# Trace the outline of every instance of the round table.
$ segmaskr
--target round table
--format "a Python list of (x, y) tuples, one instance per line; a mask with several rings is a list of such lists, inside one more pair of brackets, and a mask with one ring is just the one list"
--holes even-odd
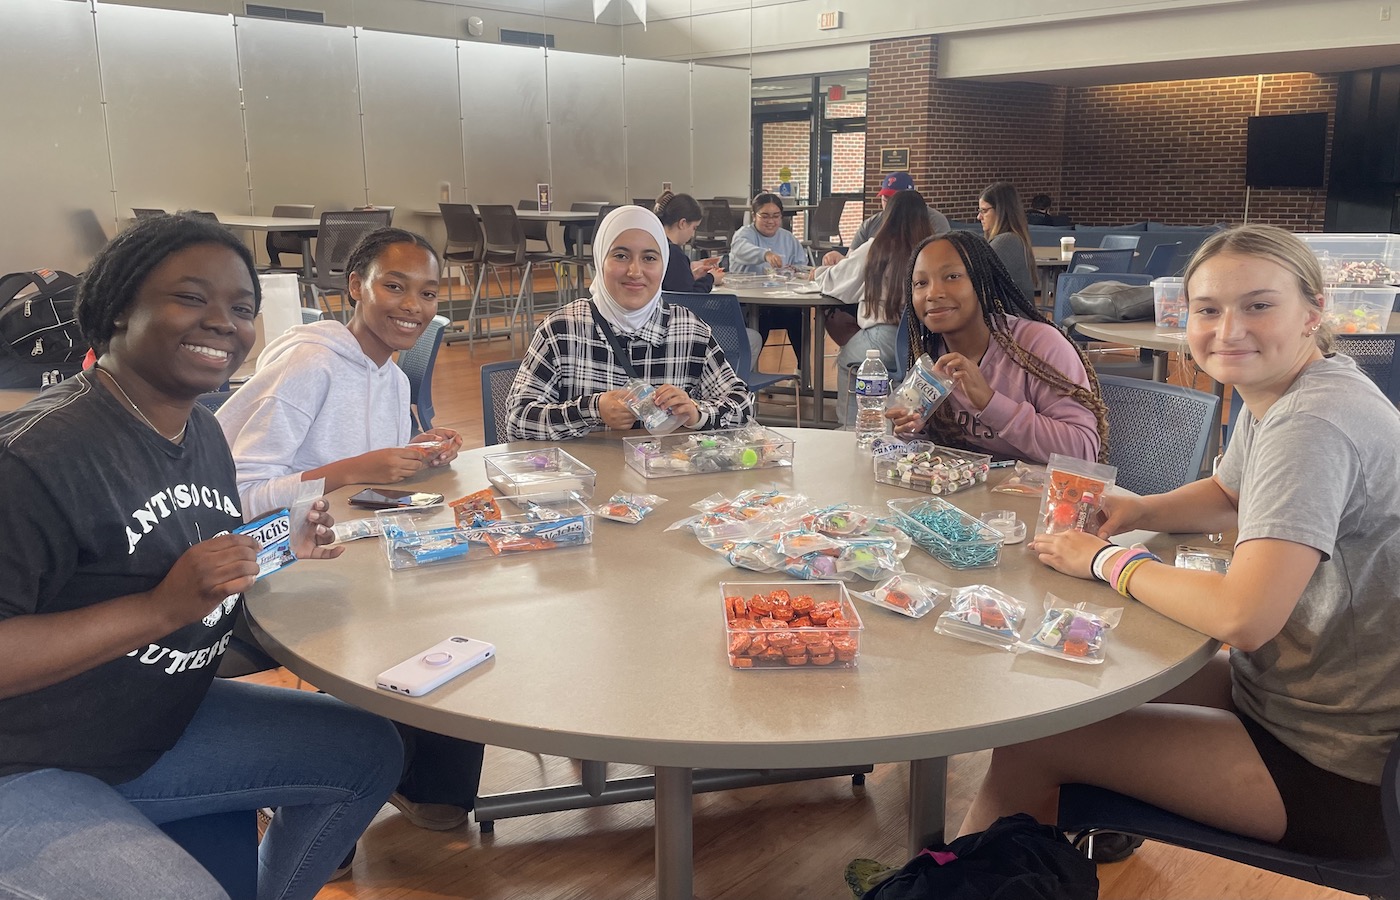
[[(843, 305), (839, 298), (808, 290), (797, 291), (785, 286), (772, 287), (754, 286), (739, 287), (723, 284), (716, 287), (714, 292), (732, 294), (748, 305), (801, 309), (805, 322), (811, 323), (807, 361), (801, 361), (800, 348), (792, 348), (799, 357), (799, 365), (808, 372), (814, 400), (815, 425), (834, 428), (839, 423), (825, 417), (825, 348), (826, 340), (825, 317), (821, 308)], [(756, 327), (756, 321), (750, 321), (750, 327)]]
[(0, 389), (0, 413), (12, 412), (37, 397), (39, 393), (38, 389), (30, 389), (17, 388), (13, 389)]
[[(1021, 545), (1007, 546), (996, 568), (953, 571), (914, 547), (904, 565), (952, 586), (988, 582), (1035, 607), (1049, 590), (1067, 599), (1125, 608), (1102, 666), (1081, 666), (1033, 654), (1014, 655), (934, 633), (938, 611), (918, 621), (857, 601), (865, 626), (856, 670), (735, 670), (728, 667), (719, 582), (788, 580), (734, 568), (684, 530), (664, 531), (702, 497), (770, 485), (805, 494), (817, 503), (853, 502), (884, 510), (886, 499), (922, 495), (874, 482), (868, 457), (857, 455), (850, 432), (780, 429), (796, 442), (794, 467), (646, 480), (624, 465), (620, 443), (600, 437), (573, 442), (564, 449), (598, 471), (596, 502), (619, 490), (650, 492), (669, 499), (637, 526), (598, 519), (592, 545), (391, 572), (379, 541), (356, 541), (338, 561), (303, 561), (258, 583), (248, 594), (249, 621), (265, 648), (297, 675), (349, 703), (403, 722), (457, 737), (553, 755), (656, 766), (658, 897), (691, 897), (691, 770), (699, 767), (800, 768), (911, 761), (911, 848), (942, 835), (945, 757), (1062, 732), (1112, 716), (1156, 697), (1196, 672), (1217, 649), (1217, 643), (1093, 582), (1069, 578), (1038, 564)], [(453, 634), (494, 642), (498, 656), (420, 699), (375, 689), (376, 674)], [(464, 452), (453, 465), (404, 483), (454, 498), (488, 486), (482, 458), (505, 447)], [(1007, 507), (1033, 522), (1039, 498), (998, 494), (980, 486), (950, 498), (968, 512)], [(336, 517), (362, 515), (345, 504), (348, 489), (331, 497)], [(1159, 552), (1176, 542), (1162, 535)], [(992, 485), (1008, 475), (994, 469)]]

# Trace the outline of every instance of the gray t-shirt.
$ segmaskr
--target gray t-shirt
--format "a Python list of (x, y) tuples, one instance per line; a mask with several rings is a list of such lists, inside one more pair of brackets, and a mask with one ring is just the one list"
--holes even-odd
[(1319, 767), (1357, 781), (1378, 785), (1387, 753), (1400, 730), (1400, 456), (1400, 413), (1348, 357), (1338, 355), (1310, 364), (1259, 423), (1244, 409), (1218, 472), (1221, 482), (1239, 494), (1238, 543), (1261, 538), (1286, 540), (1318, 549), (1323, 557), (1280, 633), (1253, 653), (1232, 650), (1235, 704), (1290, 748)]

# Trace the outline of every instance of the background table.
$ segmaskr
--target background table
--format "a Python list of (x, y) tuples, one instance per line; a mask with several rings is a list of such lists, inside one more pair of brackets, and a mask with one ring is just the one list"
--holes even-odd
[(320, 222), (317, 218), (230, 215), (220, 215), (217, 220), (226, 227), (250, 230), (257, 232), (287, 232), (296, 234), (301, 241), (301, 277), (310, 280), (313, 276), (311, 241), (318, 233)]
[[(825, 415), (825, 344), (826, 338), (825, 317), (820, 308), (843, 305), (843, 300), (816, 292), (798, 292), (785, 287), (733, 287), (728, 284), (723, 284), (715, 288), (715, 293), (726, 293), (735, 295), (744, 303), (760, 306), (802, 309), (805, 319), (814, 322), (809, 330), (808, 362), (803, 366), (801, 348), (793, 348), (800, 367), (807, 371), (814, 399), (813, 421), (817, 426), (835, 428), (839, 422)], [(757, 369), (757, 359), (752, 363)]]
[[(911, 849), (942, 835), (946, 756), (1063, 732), (1136, 707), (1185, 680), (1210, 658), (1218, 644), (1098, 584), (1063, 576), (1035, 562), (1021, 544), (1007, 547), (997, 568), (954, 572), (915, 547), (904, 564), (952, 586), (989, 582), (1035, 606), (1046, 593), (1125, 609), (1102, 666), (1077, 665), (1030, 653), (1015, 655), (934, 634), (935, 613), (916, 621), (856, 600), (865, 627), (857, 670), (744, 671), (728, 668), (719, 583), (790, 580), (731, 567), (686, 531), (663, 531), (701, 497), (768, 485), (806, 494), (818, 503), (853, 501), (883, 509), (885, 498), (922, 496), (875, 483), (849, 432), (781, 429), (796, 440), (795, 467), (647, 480), (623, 466), (617, 440), (572, 441), (566, 450), (598, 470), (597, 501), (619, 490), (647, 491), (670, 498), (638, 526), (599, 520), (591, 546), (390, 572), (378, 541), (357, 541), (339, 561), (302, 561), (256, 584), (248, 596), (249, 621), (265, 648), (298, 676), (359, 707), (443, 734), (541, 753), (656, 766), (658, 896), (691, 897), (691, 770), (699, 767), (776, 768), (843, 766), (910, 760)], [(375, 690), (376, 674), (454, 633), (495, 643), (498, 656), (421, 699)], [(466, 452), (451, 467), (405, 483), (456, 497), (487, 486), (482, 457), (500, 447)], [(952, 496), (964, 509), (1013, 508), (1024, 518), (1034, 517), (1039, 499), (991, 493), (984, 486)], [(345, 506), (346, 489), (332, 497), (336, 516), (361, 515)], [(1165, 553), (1177, 540), (1163, 536), (1156, 548)]]
[(15, 389), (0, 389), (0, 413), (12, 412), (38, 396), (40, 389), (13, 388)]

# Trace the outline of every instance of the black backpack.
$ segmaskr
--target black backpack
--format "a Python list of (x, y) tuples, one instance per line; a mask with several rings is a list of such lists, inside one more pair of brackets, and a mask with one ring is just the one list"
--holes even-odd
[(77, 373), (91, 344), (80, 335), (75, 316), (78, 278), (66, 272), (42, 269), (9, 274), (0, 279), (0, 388), (39, 388), (45, 383), (45, 375), (54, 372), (64, 378)]

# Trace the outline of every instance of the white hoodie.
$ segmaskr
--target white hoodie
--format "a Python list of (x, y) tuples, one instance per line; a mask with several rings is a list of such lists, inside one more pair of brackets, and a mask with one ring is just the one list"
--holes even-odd
[(259, 357), (256, 374), (224, 403), (217, 415), (236, 462), (238, 487), (245, 519), (292, 504), (303, 472), (371, 451), (407, 444), (410, 438), (410, 389), (407, 377), (392, 360), (379, 367), (365, 355), (356, 338), (339, 322), (327, 320), (294, 327), (266, 346)]

